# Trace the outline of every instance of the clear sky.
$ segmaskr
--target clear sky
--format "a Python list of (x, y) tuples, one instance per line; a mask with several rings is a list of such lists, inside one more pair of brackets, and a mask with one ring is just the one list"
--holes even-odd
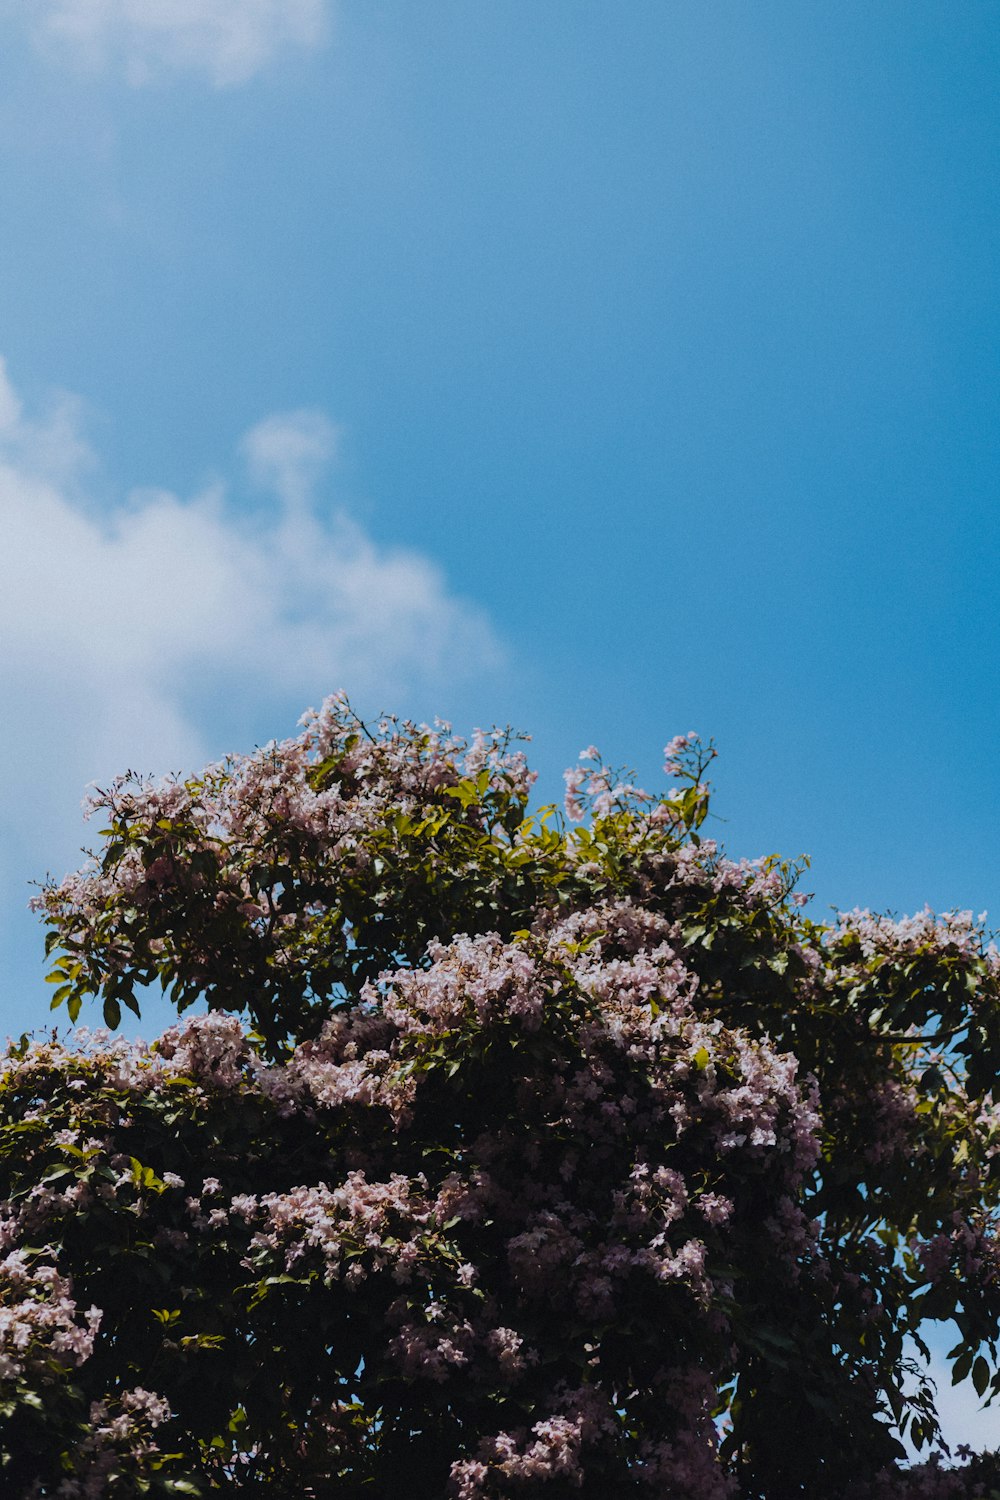
[(986, 909), (1000, 926), (997, 650), (1000, 14), (992, 0), (753, 0), (420, 0), (0, 0), (0, 698), (7, 718), (0, 744), (0, 1034), (39, 1022), (47, 999), (26, 882), (77, 864), (83, 787), (123, 769), (176, 770), (293, 731), (300, 710), (342, 686), (361, 708), (530, 730), (546, 799), (560, 795), (562, 771), (590, 741), (657, 787), (664, 739), (693, 727), (720, 744), (716, 832), (736, 855), (810, 853), (817, 907)]

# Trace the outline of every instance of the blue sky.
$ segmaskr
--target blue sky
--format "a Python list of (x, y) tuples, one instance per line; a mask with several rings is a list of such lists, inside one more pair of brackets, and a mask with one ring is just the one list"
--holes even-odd
[(985, 908), (998, 923), (997, 432), (1000, 16), (992, 3), (844, 3), (468, 0), (0, 0), (0, 516), (0, 692), (8, 719), (0, 750), (0, 966), (6, 1031), (35, 1023), (45, 1002), (38, 931), (23, 909), (27, 881), (76, 864), (83, 786), (127, 766), (162, 772), (293, 731), (300, 709), (343, 686), (362, 709), (447, 717), (463, 728), (499, 719), (531, 731), (545, 797), (590, 741), (656, 786), (664, 739), (694, 726), (719, 742), (717, 832), (735, 854), (810, 853), (817, 906)]

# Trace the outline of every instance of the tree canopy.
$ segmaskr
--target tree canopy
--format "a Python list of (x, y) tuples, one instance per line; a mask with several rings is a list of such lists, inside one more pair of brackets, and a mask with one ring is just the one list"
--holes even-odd
[[(682, 734), (665, 747), (671, 790), (651, 796), (588, 749), (567, 775), (565, 810), (533, 807), (526, 755), (508, 732), (472, 736), (388, 719), (368, 726), (336, 695), (290, 739), (165, 782), (126, 776), (95, 796), (102, 842), (83, 870), (41, 891), (55, 996), (74, 1022), (97, 1002), (107, 1030), (21, 1039), (9, 1049), (0, 1078), (0, 1452), (8, 1494), (23, 1496), (244, 1495), (485, 1500), (615, 1495), (683, 1500), (938, 1500), (1000, 1495), (1000, 1470), (989, 1456), (942, 1468), (932, 1387), (908, 1354), (935, 1320), (958, 1324), (952, 1371), (986, 1398), (999, 1391), (1000, 1249), (995, 1235), (1000, 1171), (1000, 956), (971, 913), (893, 919), (857, 910), (817, 924), (797, 887), (803, 868), (776, 857), (733, 861), (706, 834), (712, 745)], [(164, 988), (180, 1020), (149, 1045), (112, 1034), (153, 984)], [(907, 1470), (900, 1437), (933, 1456)]]

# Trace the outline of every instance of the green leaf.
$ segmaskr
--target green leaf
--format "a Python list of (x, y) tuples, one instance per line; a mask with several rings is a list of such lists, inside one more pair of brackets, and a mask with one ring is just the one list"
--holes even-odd
[(980, 1355), (973, 1364), (971, 1373), (973, 1386), (978, 1396), (982, 1398), (989, 1383), (990, 1377), (989, 1365), (985, 1358)]
[(63, 1164), (54, 1164), (46, 1169), (41, 1175), (40, 1182), (46, 1185), (62, 1179), (73, 1174), (73, 1167)]
[(166, 1183), (158, 1177), (151, 1167), (143, 1165), (136, 1157), (130, 1157), (131, 1174), (133, 1183), (138, 1187), (161, 1194), (166, 1189)]

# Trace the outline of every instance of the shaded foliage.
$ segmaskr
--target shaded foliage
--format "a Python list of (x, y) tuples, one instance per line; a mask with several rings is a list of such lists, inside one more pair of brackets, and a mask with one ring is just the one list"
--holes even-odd
[(510, 736), (361, 721), (336, 697), (291, 740), (166, 783), (124, 778), (94, 800), (107, 824), (91, 864), (42, 894), (58, 1005), (75, 1019), (95, 997), (112, 1029), (152, 982), (192, 1015), (149, 1047), (114, 1040), (28, 1042), (10, 1050), (1, 1084), (0, 1453), (17, 1494), (453, 1495), (458, 1500), (543, 1495), (939, 1500), (1000, 1493), (994, 1460), (904, 1470), (899, 1437), (933, 1450), (939, 1442), (932, 1387), (905, 1355), (930, 1320), (956, 1320), (953, 1372), (985, 1397), (996, 1395), (1000, 1257), (995, 1236), (1000, 1120), (992, 1092), (1000, 1064), (1000, 960), (970, 913), (895, 920), (855, 911), (824, 927), (804, 913), (797, 867), (777, 858), (732, 862), (704, 834), (712, 747), (680, 735), (666, 749), (673, 790), (651, 797), (588, 751), (567, 775), (566, 814), (530, 807), (531, 774)]

